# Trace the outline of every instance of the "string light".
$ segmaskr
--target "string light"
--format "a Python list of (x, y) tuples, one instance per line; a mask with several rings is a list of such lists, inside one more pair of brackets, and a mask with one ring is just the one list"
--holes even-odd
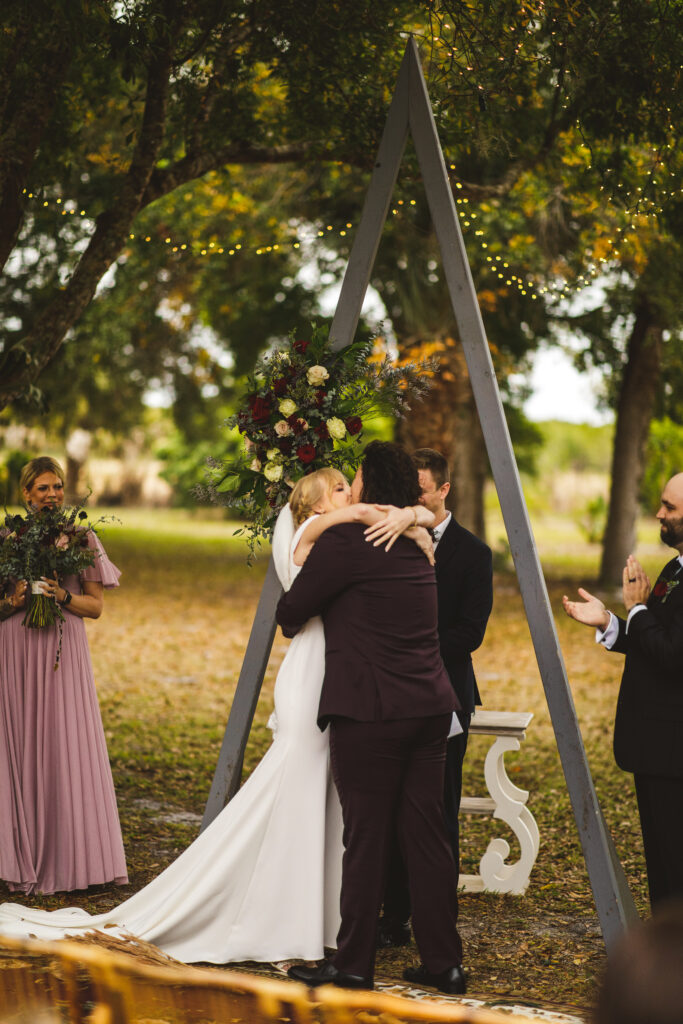
[[(516, 287), (520, 293), (535, 300), (541, 295), (565, 297), (589, 286), (600, 273), (600, 268), (619, 255), (618, 236), (623, 234), (626, 228), (620, 227), (616, 230), (616, 238), (607, 240), (607, 253), (588, 265), (584, 274), (578, 276), (574, 288), (567, 283), (553, 287), (545, 285), (539, 286), (519, 275), (500, 273), (500, 266), (509, 271), (509, 264), (498, 255), (494, 257), (486, 253), (489, 244), (483, 240), (486, 232), (478, 227), (470, 236), (470, 241), (476, 239), (484, 257), (484, 269), (492, 273), (508, 287)], [(274, 241), (264, 244), (243, 246), (240, 242), (230, 246), (213, 241), (208, 243), (174, 242), (173, 236), (165, 236), (162, 241), (173, 253), (192, 254), (196, 256), (226, 255), (231, 257), (251, 251), (258, 256), (300, 249), (302, 242), (297, 238), (288, 242)], [(630, 210), (632, 218), (629, 227), (634, 232), (637, 228), (636, 218), (656, 217), (661, 211), (653, 201), (642, 196), (642, 186), (637, 186), (635, 191), (620, 191), (619, 198), (627, 211), (627, 200), (634, 200)], [(78, 210), (73, 201), (58, 199), (41, 199), (42, 207), (58, 206), (61, 215), (86, 217), (86, 210)], [(354, 224), (347, 221), (342, 229), (330, 224), (317, 230), (316, 237), (321, 238), (333, 233), (344, 239)], [(392, 216), (398, 216), (406, 210), (417, 205), (416, 199), (398, 199), (391, 210)], [(468, 208), (457, 210), (462, 227), (468, 229), (477, 217), (477, 213)], [(140, 235), (130, 232), (128, 239), (150, 244), (157, 241), (150, 234)], [(471, 207), (468, 197), (455, 195), (456, 206)], [(39, 195), (24, 189), (23, 194), (29, 199), (41, 200)], [(462, 183), (458, 181), (453, 183), (453, 192), (463, 191)], [(661, 191), (673, 197), (683, 193), (682, 189), (669, 192)], [(622, 181), (615, 186), (621, 190), (625, 188)], [(449, 168), (454, 172), (456, 164), (450, 163)]]

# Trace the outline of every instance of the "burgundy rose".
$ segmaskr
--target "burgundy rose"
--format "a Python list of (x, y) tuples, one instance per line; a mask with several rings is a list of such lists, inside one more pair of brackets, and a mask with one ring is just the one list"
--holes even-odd
[(330, 436), (328, 428), (325, 422), (321, 422), (314, 428), (315, 432), (321, 440), (327, 440)]
[(321, 408), (326, 396), (326, 390), (320, 389), (315, 392), (315, 396), (314, 400), (317, 408)]
[(653, 589), (653, 595), (658, 597), (662, 596), (666, 593), (667, 587), (665, 581), (658, 581), (655, 585)]
[(273, 381), (272, 388), (273, 392), (276, 396), (281, 397), (285, 394), (288, 386), (288, 380), (284, 377), (280, 377)]
[(312, 462), (316, 455), (316, 450), (314, 446), (309, 444), (305, 444), (297, 447), (297, 455), (300, 461), (305, 464)]
[(256, 397), (251, 405), (251, 412), (252, 418), (255, 423), (264, 423), (269, 419), (271, 411), (271, 403), (268, 397), (263, 398), (259, 397)]
[(359, 433), (363, 426), (361, 418), (357, 416), (351, 416), (344, 421), (348, 432), (351, 435), (355, 435)]
[(309, 346), (310, 342), (301, 340), (294, 341), (293, 347), (294, 351), (300, 354), (304, 354)]
[(294, 414), (287, 418), (287, 422), (293, 431), (295, 435), (299, 436), (304, 432), (305, 428), (303, 422), (295, 412)]

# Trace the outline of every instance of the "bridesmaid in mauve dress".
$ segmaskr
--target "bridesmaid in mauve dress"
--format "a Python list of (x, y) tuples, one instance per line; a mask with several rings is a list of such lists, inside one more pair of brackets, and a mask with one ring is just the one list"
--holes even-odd
[[(128, 879), (115, 795), (83, 618), (99, 618), (103, 603), (103, 589), (117, 587), (120, 572), (108, 558), (98, 538), (91, 531), (87, 541), (96, 554), (94, 565), (76, 576), (45, 582), (45, 592), (55, 596), (64, 614), (62, 648), (58, 669), (54, 670), (58, 636), (57, 625), (31, 630), (22, 625), (27, 585), (22, 581), (0, 604), (0, 875), (12, 891), (49, 893), (81, 889), (108, 882), (125, 884)], [(64, 472), (56, 461), (43, 456), (28, 463), (21, 474), (23, 499), (34, 506), (62, 505)]]

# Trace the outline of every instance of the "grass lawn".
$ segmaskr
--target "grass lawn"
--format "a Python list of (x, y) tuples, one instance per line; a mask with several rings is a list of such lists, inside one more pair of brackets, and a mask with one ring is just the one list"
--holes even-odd
[[(265, 557), (248, 569), (244, 542), (232, 536), (234, 526), (214, 517), (177, 512), (122, 510), (122, 524), (108, 527), (101, 533), (108, 552), (123, 571), (121, 589), (107, 594), (102, 618), (87, 625), (129, 863), (129, 887), (31, 899), (46, 909), (79, 904), (94, 912), (114, 906), (157, 874), (194, 838), (208, 792), (265, 569)], [(530, 793), (529, 806), (540, 827), (541, 848), (526, 895), (519, 897), (477, 894), (462, 896), (461, 919), (471, 993), (588, 1006), (606, 957), (516, 578), (509, 568), (496, 574), (494, 608), (485, 643), (474, 659), (485, 708), (530, 711), (535, 715), (520, 752), (505, 757), (511, 779)], [(643, 857), (632, 779), (614, 766), (611, 747), (612, 726), (622, 659), (597, 647), (589, 630), (565, 618), (560, 597), (595, 578), (600, 550), (587, 544), (571, 521), (550, 518), (533, 523), (583, 735), (598, 793), (641, 914), (648, 912)], [(278, 632), (247, 752), (244, 771), (251, 772), (271, 739), (265, 724), (271, 711), (274, 679), (287, 644)], [(474, 873), (490, 837), (506, 834), (506, 825), (466, 817), (462, 830), (463, 872)], [(466, 764), (465, 793), (483, 793), (483, 760), (490, 740), (473, 737)], [(668, 558), (652, 524), (644, 524), (638, 552), (653, 575)], [(398, 977), (404, 965), (418, 961), (415, 946), (378, 955), (378, 973)], [(492, 513), (488, 536), (494, 548), (505, 532), (498, 517)], [(608, 593), (604, 598), (618, 610), (618, 598)], [(513, 859), (517, 858), (516, 840), (509, 836)], [(0, 882), (0, 899), (12, 898)]]

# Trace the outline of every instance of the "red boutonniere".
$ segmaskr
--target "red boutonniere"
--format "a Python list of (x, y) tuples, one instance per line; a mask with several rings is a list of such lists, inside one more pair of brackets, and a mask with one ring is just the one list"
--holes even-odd
[(677, 579), (670, 580), (658, 580), (653, 589), (653, 595), (657, 597), (661, 597), (662, 603), (666, 601), (668, 597), (673, 590), (681, 582)]

